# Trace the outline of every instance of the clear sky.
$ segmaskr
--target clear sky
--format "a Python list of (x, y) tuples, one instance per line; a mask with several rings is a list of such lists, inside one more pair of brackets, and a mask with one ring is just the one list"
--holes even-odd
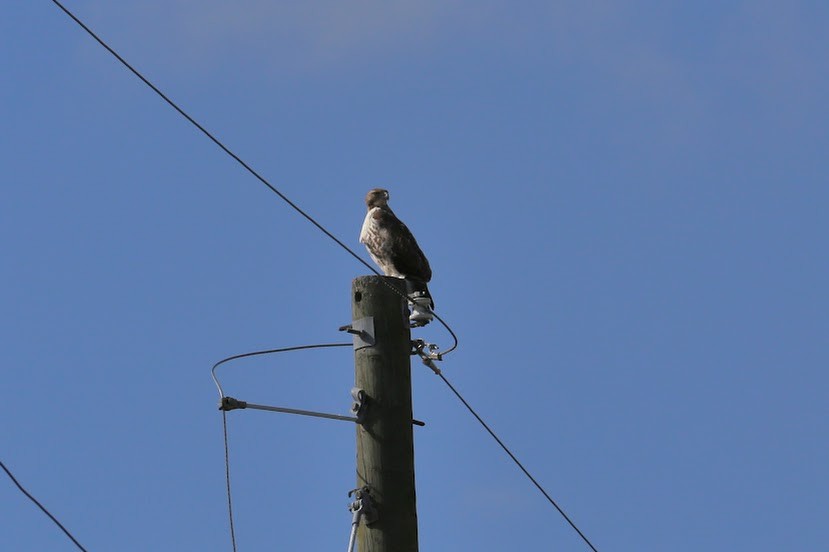
[[(461, 346), (441, 364), (444, 371), (601, 551), (823, 550), (829, 540), (829, 307), (827, 246), (829, 193), (829, 5), (825, 2), (488, 1), (350, 2), (65, 0), (67, 5), (182, 106), (288, 196), (368, 260), (357, 241), (367, 189), (384, 186), (431, 261), (437, 311), (456, 329)], [(2, 51), (0, 257), (3, 407), (0, 458), (90, 551), (229, 551), (221, 421), (209, 367), (224, 356), (273, 347), (343, 341), (336, 328), (350, 321), (350, 280), (368, 272), (184, 121), (47, 0), (8, 3), (0, 24)], [(414, 362), (414, 409), (427, 426), (415, 430), (421, 551), (588, 550), (436, 377)], [(345, 550), (351, 523), (346, 493), (354, 486), (354, 428), (345, 423), (242, 410), (228, 414), (237, 536), (240, 550)], [(241, 361), (221, 372), (227, 393), (250, 402), (347, 413), (353, 376), (352, 353), (339, 349)], [(4, 550), (61, 551), (74, 547), (10, 482), (0, 477), (0, 530)], [(434, 324), (414, 335), (448, 347), (448, 335)]]

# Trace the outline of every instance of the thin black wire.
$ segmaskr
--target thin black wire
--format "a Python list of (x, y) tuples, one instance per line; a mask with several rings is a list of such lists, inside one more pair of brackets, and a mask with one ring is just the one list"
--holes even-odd
[[(440, 353), (441, 359), (448, 354), (455, 350), (458, 346), (458, 339), (455, 333), (449, 326), (438, 314), (431, 310), (433, 316), (439, 321), (450, 334), (453, 340), (453, 345), (446, 350)], [(412, 299), (410, 297), (406, 296), (407, 301)], [(383, 279), (384, 284), (388, 285)], [(394, 289), (398, 294), (401, 293)]]
[(437, 374), (457, 397), (516, 464), (544, 496), (556, 509), (585, 542), (594, 552), (599, 552), (590, 541), (567, 515), (563, 510), (528, 471), (494, 432), (447, 379), (442, 373), (436, 372)]
[(222, 409), (225, 460), (226, 482), (227, 499), (232, 547), (233, 552), (237, 551), (232, 504), (232, 500), (230, 476), (229, 454), (228, 435), (226, 411)]
[(78, 548), (84, 552), (88, 552), (74, 537), (45, 507), (22, 486), (1, 460), (0, 462), (0, 466), (5, 471), (8, 476), (21, 492), (27, 497), (45, 513), (66, 535)]
[(150, 88), (168, 104), (250, 173), (295, 210), (358, 260), (376, 273), (377, 271), (304, 211), (289, 199), (251, 167), (188, 114), (130, 64), (71, 12), (57, 0), (51, 0), (55, 4), (80, 26), (93, 38), (129, 70)]
[(331, 343), (327, 344), (319, 344), (296, 346), (258, 351), (234, 355), (221, 360), (212, 366), (211, 375), (219, 391), (220, 399), (226, 397), (216, 375), (216, 369), (221, 365), (231, 361), (254, 356), (272, 354), (299, 350), (303, 350), (320, 348), (349, 347), (353, 346), (353, 343)]
[[(220, 395), (220, 400), (225, 398), (223, 390), (216, 375), (216, 369), (221, 365), (231, 361), (254, 356), (279, 353), (291, 351), (321, 348), (346, 347), (351, 347), (354, 343), (331, 343), (329, 344), (322, 344), (306, 345), (264, 350), (234, 355), (221, 360), (213, 365), (211, 375)], [(222, 410), (225, 463), (226, 487), (228, 510), (232, 547), (234, 552), (237, 550), (232, 502), (232, 498), (230, 474), (229, 445), (227, 421), (226, 411)]]
[[(122, 57), (76, 16), (57, 0), (51, 0), (58, 7), (122, 64), (175, 110), (251, 174), (291, 207), (377, 276), (383, 276), (382, 274), (287, 197), (225, 145), (168, 97)], [(436, 315), (435, 316), (447, 330), (454, 340), (454, 344), (441, 355), (446, 355), (458, 347), (458, 340), (455, 334), (443, 319)], [(382, 280), (384, 284), (402, 297), (412, 303), (412, 298)]]

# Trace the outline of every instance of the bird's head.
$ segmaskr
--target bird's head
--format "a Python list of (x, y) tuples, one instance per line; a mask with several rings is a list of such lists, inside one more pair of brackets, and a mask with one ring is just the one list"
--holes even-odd
[(388, 207), (389, 193), (386, 189), (375, 188), (369, 191), (366, 196), (365, 200), (366, 204), (369, 209), (376, 207)]

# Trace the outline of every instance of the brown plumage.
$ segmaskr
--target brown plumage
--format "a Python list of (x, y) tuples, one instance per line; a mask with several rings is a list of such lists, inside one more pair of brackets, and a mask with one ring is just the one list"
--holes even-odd
[(386, 275), (428, 283), (431, 279), (432, 273), (429, 263), (408, 227), (398, 219), (388, 204), (389, 192), (383, 189), (372, 189), (366, 196), (367, 213), (360, 236), (360, 242), (365, 244), (371, 257)]
[(405, 279), (407, 291), (412, 309), (410, 320), (413, 326), (424, 325), (432, 319), (428, 309), (435, 307), (426, 283), (431, 280), (432, 272), (429, 263), (408, 227), (398, 219), (388, 204), (389, 194), (387, 190), (377, 188), (369, 191), (365, 199), (367, 211), (360, 235), (360, 242), (364, 244), (373, 260), (381, 269), (385, 275)]

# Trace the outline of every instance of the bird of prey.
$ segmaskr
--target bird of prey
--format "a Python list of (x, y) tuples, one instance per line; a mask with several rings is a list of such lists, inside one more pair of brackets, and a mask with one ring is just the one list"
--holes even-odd
[(387, 190), (378, 188), (369, 191), (365, 199), (367, 211), (360, 235), (359, 241), (365, 245), (371, 257), (386, 276), (397, 277), (405, 280), (412, 310), (410, 320), (411, 326), (423, 326), (432, 320), (430, 309), (435, 307), (426, 284), (431, 280), (432, 272), (428, 261), (407, 226), (398, 219), (388, 204), (389, 194)]

